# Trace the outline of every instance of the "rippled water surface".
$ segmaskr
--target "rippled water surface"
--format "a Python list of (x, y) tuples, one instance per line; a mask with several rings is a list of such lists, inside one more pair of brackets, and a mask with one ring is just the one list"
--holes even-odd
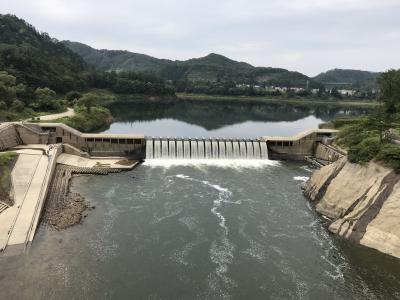
[[(300, 186), (310, 175), (310, 167), (304, 163), (262, 161), (202, 161), (208, 163), (153, 160), (141, 165), (132, 171), (104, 176), (79, 176), (72, 180), (72, 191), (81, 193), (96, 208), (90, 211), (82, 224), (59, 232), (41, 225), (33, 244), (27, 253), (20, 256), (0, 256), (0, 299), (227, 299), (400, 299), (400, 261), (369, 249), (354, 245), (330, 234), (326, 229), (326, 221), (316, 214), (302, 194)], [(256, 104), (242, 105), (181, 102), (177, 103), (138, 104), (112, 108), (116, 121), (108, 132), (142, 132), (148, 135), (225, 136), (291, 135), (337, 116), (358, 114), (364, 112), (335, 108), (317, 108)]]
[(344, 242), (329, 234), (325, 228), (324, 220), (317, 216), (301, 193), (300, 184), (311, 174), (308, 166), (302, 164), (269, 162), (244, 164), (224, 162), (217, 165), (181, 165), (166, 161), (152, 161), (140, 166), (133, 171), (105, 176), (84, 176), (73, 179), (72, 190), (81, 193), (97, 208), (90, 212), (83, 224), (60, 232), (42, 226), (29, 253), (20, 257), (0, 257), (0, 299), (277, 299), (387, 299), (399, 297), (399, 262), (378, 252)]

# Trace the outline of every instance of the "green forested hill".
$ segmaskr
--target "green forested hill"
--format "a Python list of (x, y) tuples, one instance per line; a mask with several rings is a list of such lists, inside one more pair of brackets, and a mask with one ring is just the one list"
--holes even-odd
[(141, 54), (133, 53), (128, 51), (106, 50), (97, 50), (84, 44), (70, 41), (62, 42), (73, 51), (81, 56), (87, 63), (92, 65), (97, 69), (107, 71), (120, 71), (124, 70), (153, 72), (168, 80), (179, 81), (201, 82), (234, 81), (237, 83), (270, 84), (281, 86), (288, 86), (305, 87), (308, 79), (310, 87), (317, 87), (320, 85), (303, 74), (278, 68), (273, 68), (255, 67), (247, 63), (235, 61), (218, 54), (212, 53), (204, 57), (191, 59), (184, 61), (174, 61), (156, 58)]
[(333, 86), (346, 88), (352, 88), (365, 90), (376, 89), (377, 87), (377, 78), (380, 73), (366, 71), (346, 69), (334, 69), (320, 74), (313, 78), (314, 80), (319, 82), (327, 86)]
[(86, 64), (81, 57), (66, 47), (60, 42), (52, 38), (48, 34), (38, 32), (34, 27), (23, 20), (11, 15), (0, 15), (0, 70), (6, 71), (16, 77), (18, 82), (37, 87), (42, 86), (50, 87), (56, 91), (66, 92), (72, 89), (78, 89), (84, 85), (82, 77), (83, 73), (86, 68)]
[[(46, 33), (41, 33), (25, 21), (13, 15), (0, 15), (0, 71), (15, 77), (16, 84), (21, 83), (30, 88), (47, 87), (57, 92), (64, 93), (73, 90), (79, 90), (95, 88), (109, 89), (116, 93), (124, 93), (156, 95), (173, 94), (172, 90), (164, 85), (164, 81), (157, 77), (147, 74), (128, 72), (105, 72), (101, 70), (96, 70), (84, 61), (82, 57), (57, 40), (51, 37)], [(76, 44), (83, 52), (90, 53), (90, 48), (82, 44)]]
[[(90, 90), (107, 90), (117, 94), (127, 94), (170, 97), (174, 97), (175, 91), (160, 78), (151, 74), (145, 74), (134, 72), (107, 72), (96, 70), (84, 61), (82, 57), (71, 50), (62, 43), (46, 34), (39, 32), (31, 25), (16, 16), (0, 14), (0, 121), (26, 118), (33, 115), (37, 112), (52, 111), (60, 111), (67, 105), (73, 105), (83, 95), (78, 91), (83, 92)], [(91, 106), (99, 104), (100, 94), (93, 94), (86, 102), (82, 101), (81, 104)], [(103, 114), (102, 122), (106, 120), (108, 114)], [(91, 119), (90, 114), (83, 119)]]
[(84, 44), (78, 42), (63, 41), (63, 44), (83, 58), (87, 63), (96, 67), (96, 69), (103, 71), (128, 71), (145, 72), (158, 71), (163, 67), (170, 64), (171, 61), (159, 59), (147, 55), (118, 50), (98, 50)]

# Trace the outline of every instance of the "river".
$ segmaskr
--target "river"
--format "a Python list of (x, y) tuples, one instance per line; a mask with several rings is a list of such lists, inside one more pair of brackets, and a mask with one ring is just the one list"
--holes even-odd
[[(89, 211), (82, 224), (62, 231), (56, 231), (44, 225), (40, 226), (37, 236), (26, 254), (18, 256), (0, 256), (0, 299), (391, 299), (400, 298), (400, 261), (373, 250), (352, 244), (329, 233), (326, 228), (326, 220), (317, 215), (310, 204), (301, 194), (301, 185), (312, 172), (311, 166), (301, 162), (253, 161), (226, 161), (183, 163), (173, 160), (150, 160), (131, 171), (103, 176), (81, 176), (73, 178), (71, 190), (82, 194), (96, 209)], [(180, 123), (175, 134), (194, 136), (192, 125), (199, 126), (205, 135), (224, 129), (224, 133), (239, 136), (243, 122), (261, 123), (265, 135), (284, 134), (273, 130), (275, 123), (287, 122), (289, 128), (295, 121), (297, 126), (310, 126), (302, 120), (312, 120), (316, 124), (331, 119), (326, 114), (317, 116), (313, 112), (290, 117), (294, 111), (289, 111), (280, 118), (260, 119), (244, 111), (240, 120), (209, 112), (209, 125), (205, 126), (196, 117), (191, 124), (184, 119), (192, 115), (207, 115), (200, 107), (179, 117), (163, 111), (163, 115), (154, 116), (154, 107), (140, 105), (141, 117), (148, 113), (148, 118), (137, 118), (132, 110), (111, 126), (110, 131), (120, 128), (125, 132), (142, 127), (146, 134), (152, 134), (153, 125), (169, 119)], [(255, 124), (253, 135), (258, 135)]]

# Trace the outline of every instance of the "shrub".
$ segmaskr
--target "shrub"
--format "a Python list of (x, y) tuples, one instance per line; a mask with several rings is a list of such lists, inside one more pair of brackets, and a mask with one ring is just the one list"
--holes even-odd
[(376, 157), (376, 160), (384, 162), (395, 169), (396, 171), (400, 171), (400, 149), (399, 145), (393, 144), (384, 144), (381, 148), (379, 152)]
[(350, 162), (357, 163), (363, 163), (367, 162), (371, 160), (378, 154), (380, 150), (382, 145), (379, 140), (379, 137), (370, 137), (363, 140), (359, 143), (350, 147), (348, 153), (348, 158)]

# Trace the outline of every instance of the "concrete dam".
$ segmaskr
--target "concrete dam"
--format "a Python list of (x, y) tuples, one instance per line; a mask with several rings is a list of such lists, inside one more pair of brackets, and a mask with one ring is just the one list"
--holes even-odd
[(0, 200), (0, 251), (25, 248), (33, 240), (47, 196), (66, 194), (65, 190), (60, 192), (58, 183), (65, 184), (71, 176), (52, 184), (57, 177), (56, 166), (63, 169), (65, 174), (80, 173), (105, 174), (112, 171), (119, 171), (132, 168), (141, 161), (162, 159), (179, 160), (278, 160), (307, 160), (319, 166), (328, 164), (344, 155), (329, 145), (338, 131), (327, 129), (314, 129), (305, 131), (293, 136), (265, 136), (250, 139), (236, 138), (195, 138), (147, 137), (141, 134), (124, 134), (82, 133), (66, 125), (58, 123), (44, 123), (12, 122), (0, 124), (0, 151), (10, 150), (16, 152), (18, 156), (11, 174), (10, 194), (13, 198), (13, 203), (4, 203)]
[(146, 138), (146, 159), (268, 159), (268, 149), (267, 142), (260, 140), (238, 139), (222, 139), (204, 138), (200, 139), (196, 138)]

